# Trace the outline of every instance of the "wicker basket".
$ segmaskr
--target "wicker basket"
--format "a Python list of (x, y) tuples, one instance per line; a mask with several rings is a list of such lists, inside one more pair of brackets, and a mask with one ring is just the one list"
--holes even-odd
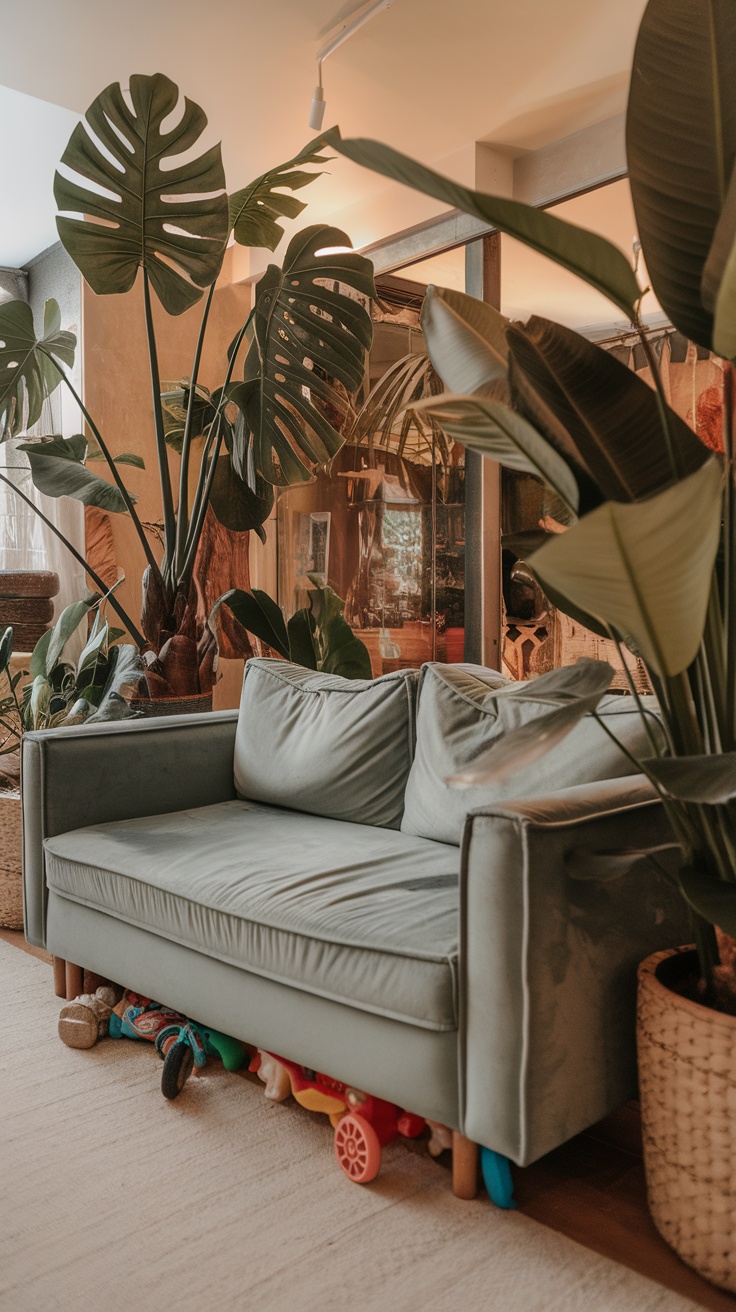
[(23, 928), (22, 867), (21, 844), (21, 800), (18, 792), (0, 792), (0, 927), (16, 930)]
[(213, 699), (211, 692), (206, 694), (195, 694), (183, 697), (149, 698), (136, 697), (127, 699), (131, 710), (145, 718), (156, 718), (164, 716), (182, 715), (212, 711)]
[(690, 974), (698, 963), (694, 949), (682, 948), (652, 955), (640, 965), (637, 1034), (645, 1164), (650, 1212), (660, 1233), (685, 1262), (716, 1285), (736, 1293), (736, 1017), (717, 1012), (675, 992), (678, 981)]

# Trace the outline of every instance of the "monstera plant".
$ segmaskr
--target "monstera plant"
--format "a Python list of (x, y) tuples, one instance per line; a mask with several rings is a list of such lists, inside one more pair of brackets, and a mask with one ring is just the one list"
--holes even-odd
[[(307, 480), (341, 448), (340, 424), (351, 394), (361, 385), (373, 328), (365, 302), (374, 292), (371, 262), (351, 251), (347, 235), (325, 224), (308, 227), (291, 239), (281, 267), (271, 264), (257, 286), (253, 309), (231, 343), (220, 386), (212, 394), (200, 384), (201, 360), (216, 284), (228, 242), (274, 250), (283, 236), (282, 219), (294, 219), (305, 207), (295, 193), (312, 181), (327, 158), (316, 141), (291, 160), (228, 196), (219, 145), (195, 153), (207, 121), (202, 108), (180, 95), (170, 78), (134, 75), (127, 93), (113, 83), (96, 98), (71, 137), (55, 179), (59, 238), (92, 290), (100, 295), (127, 293), (141, 278), (151, 383), (152, 422), (160, 486), (163, 551), (150, 541), (120, 467), (142, 461), (126, 453), (114, 454), (68, 377), (75, 344), (72, 334), (61, 330), (57, 307), (49, 305), (42, 335), (36, 335), (29, 307), (17, 302), (0, 307), (0, 421), (3, 437), (15, 437), (39, 420), (44, 397), (61, 383), (69, 388), (84, 413), (88, 432), (68, 439), (56, 435), (23, 443), (35, 485), (49, 496), (69, 496), (131, 518), (146, 560), (140, 628), (112, 596), (110, 602), (143, 653), (150, 696), (198, 694), (212, 689), (215, 639), (198, 609), (193, 573), (209, 507), (223, 526), (233, 532), (260, 531), (273, 505), (273, 487)], [(161, 383), (152, 298), (174, 317), (203, 301), (201, 323), (190, 371), (177, 387)], [(106, 462), (109, 478), (104, 480), (87, 466), (92, 457)], [(169, 451), (179, 453), (178, 479), (172, 478)], [(95, 586), (101, 582), (84, 561)]]
[[(705, 997), (714, 1003), (720, 953), (714, 927), (736, 936), (736, 497), (734, 492), (733, 373), (736, 346), (736, 115), (730, 90), (736, 70), (736, 22), (731, 5), (709, 0), (650, 0), (640, 31), (632, 75), (627, 127), (629, 173), (642, 250), (653, 289), (673, 324), (697, 344), (721, 357), (724, 371), (723, 454), (711, 453), (670, 406), (641, 312), (643, 292), (628, 257), (603, 237), (517, 201), (471, 192), (380, 143), (327, 133), (328, 144), (348, 158), (483, 220), (568, 269), (605, 295), (638, 333), (652, 370), (653, 389), (609, 353), (564, 326), (536, 317), (524, 324), (509, 322), (490, 306), (449, 290), (429, 289), (422, 323), (431, 359), (449, 391), (416, 406), (463, 444), (515, 469), (533, 472), (550, 488), (555, 533), (540, 533), (527, 561), (553, 603), (595, 631), (626, 645), (645, 660), (669, 741), (664, 755), (650, 733), (651, 755), (638, 763), (661, 798), (683, 857), (678, 882), (692, 914)], [(606, 691), (611, 671), (604, 665), (596, 682), (586, 662), (575, 699), (561, 670), (560, 705), (532, 729), (509, 735), (469, 769), (465, 783), (508, 771), (553, 747)], [(624, 867), (620, 855), (610, 861), (612, 873)]]

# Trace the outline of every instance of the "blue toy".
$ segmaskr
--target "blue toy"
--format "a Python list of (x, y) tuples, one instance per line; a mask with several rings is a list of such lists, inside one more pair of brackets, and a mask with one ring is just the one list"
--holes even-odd
[(503, 1209), (512, 1209), (517, 1207), (513, 1197), (514, 1190), (508, 1158), (481, 1145), (481, 1169), (485, 1186), (491, 1199), (496, 1206)]

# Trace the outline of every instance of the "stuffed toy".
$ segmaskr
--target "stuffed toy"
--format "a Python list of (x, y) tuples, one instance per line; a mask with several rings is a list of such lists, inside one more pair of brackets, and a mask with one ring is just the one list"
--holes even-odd
[(94, 993), (83, 993), (62, 1008), (59, 1016), (58, 1027), (59, 1036), (67, 1046), (79, 1049), (91, 1048), (99, 1038), (108, 1033), (111, 1014), (121, 995), (121, 990), (115, 985), (102, 985), (96, 989)]

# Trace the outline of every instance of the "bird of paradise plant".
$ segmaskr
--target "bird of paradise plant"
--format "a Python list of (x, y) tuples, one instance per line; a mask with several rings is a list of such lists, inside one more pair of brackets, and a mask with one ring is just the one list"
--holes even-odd
[[(717, 0), (649, 0), (638, 36), (627, 113), (628, 168), (641, 245), (653, 291), (675, 327), (724, 361), (723, 454), (712, 454), (669, 405), (641, 312), (643, 290), (626, 255), (604, 238), (520, 202), (471, 192), (380, 143), (327, 133), (328, 144), (349, 158), (483, 220), (576, 274), (607, 297), (639, 334), (654, 379), (654, 390), (610, 354), (562, 325), (535, 317), (525, 324), (511, 323), (489, 306), (448, 290), (430, 289), (422, 320), (430, 356), (450, 393), (420, 404), (452, 437), (506, 465), (537, 474), (554, 493), (560, 532), (540, 540), (527, 561), (553, 603), (589, 627), (626, 645), (645, 660), (668, 739), (664, 753), (650, 735), (651, 753), (638, 762), (665, 806), (682, 862), (677, 879), (692, 914), (706, 999), (715, 1002), (714, 982), (720, 971), (716, 928), (736, 937), (736, 519), (733, 370), (736, 351), (736, 125), (731, 89), (736, 70), (736, 24), (732, 6)], [(571, 692), (568, 671), (561, 671), (559, 704), (535, 725), (509, 735), (465, 772), (459, 782), (476, 782), (510, 770), (552, 748), (605, 693), (612, 674), (609, 665), (584, 662)], [(620, 853), (612, 862), (612, 872), (623, 869)]]

